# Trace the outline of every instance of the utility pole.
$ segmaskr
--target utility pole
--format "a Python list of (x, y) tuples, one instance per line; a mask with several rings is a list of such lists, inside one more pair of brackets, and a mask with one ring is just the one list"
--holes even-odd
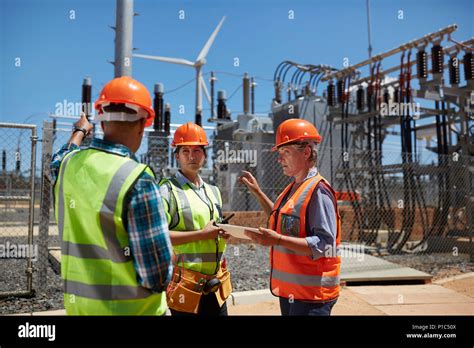
[(133, 9), (133, 0), (116, 0), (116, 10), (115, 43), (114, 77), (128, 76), (132, 76), (132, 58), (133, 26), (133, 18), (134, 14)]
[[(371, 35), (371, 26), (370, 7), (370, 0), (366, 0), (367, 15), (368, 33), (368, 55), (370, 60), (372, 58), (372, 54)], [(370, 64), (370, 72), (372, 68), (372, 61)]]

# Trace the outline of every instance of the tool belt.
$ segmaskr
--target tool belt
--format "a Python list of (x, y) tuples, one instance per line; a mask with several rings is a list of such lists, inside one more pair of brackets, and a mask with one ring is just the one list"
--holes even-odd
[(199, 306), (202, 295), (216, 296), (218, 302), (220, 307), (223, 305), (232, 292), (232, 286), (230, 278), (230, 274), (226, 267), (220, 267), (215, 275), (208, 275), (180, 267), (175, 265), (172, 278), (168, 286), (166, 293), (167, 301), (169, 308), (177, 311), (197, 314), (199, 310)]

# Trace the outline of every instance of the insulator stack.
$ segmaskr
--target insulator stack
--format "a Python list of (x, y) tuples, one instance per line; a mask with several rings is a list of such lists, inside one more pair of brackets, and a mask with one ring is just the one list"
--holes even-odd
[(227, 119), (227, 113), (226, 100), (226, 96), (225, 91), (218, 91), (218, 97), (217, 114), (217, 118), (220, 119)]
[(385, 88), (383, 95), (383, 100), (385, 104), (388, 104), (390, 101), (390, 93), (387, 88), (386, 90)]
[(82, 90), (82, 113), (83, 111), (88, 119), (90, 117), (92, 112), (91, 107), (91, 96), (92, 90), (91, 79), (90, 77), (86, 77), (83, 81)]
[(163, 129), (163, 108), (164, 106), (163, 101), (164, 103), (163, 97), (164, 89), (163, 84), (155, 84), (154, 91), (154, 95), (153, 106), (155, 113), (155, 119), (153, 125), (154, 130), (157, 131), (161, 132)]
[(457, 58), (457, 57), (454, 56), (449, 58), (449, 75), (450, 83), (451, 85), (455, 85), (459, 84), (460, 80), (459, 62)]
[(438, 45), (434, 45), (431, 50), (432, 52), (432, 57), (431, 55), (432, 63), (432, 68), (433, 74), (442, 74), (444, 70), (444, 55), (442, 46)]
[(400, 92), (399, 88), (396, 88), (394, 91), (393, 97), (394, 101), (394, 103), (399, 103), (400, 99)]
[(337, 100), (339, 104), (342, 104), (344, 101), (344, 84), (343, 80), (338, 80), (337, 85)]
[(332, 81), (328, 84), (327, 89), (327, 101), (328, 105), (333, 107), (336, 105), (335, 100), (336, 96), (335, 95), (335, 87)]
[(471, 80), (473, 80), (474, 74), (474, 63), (472, 55), (472, 52), (468, 52), (470, 53), (466, 53), (463, 58), (464, 68), (465, 81)]
[(371, 106), (372, 104), (373, 89), (373, 85), (372, 82), (369, 82), (367, 89), (367, 93), (366, 97), (367, 101), (367, 105)]
[(245, 73), (243, 79), (243, 108), (244, 114), (249, 114), (250, 112), (250, 90), (251, 82), (250, 78), (247, 73)]
[(281, 83), (280, 81), (276, 81), (274, 85), (275, 89), (275, 100), (277, 103), (281, 103), (282, 99), (281, 98)]
[(417, 54), (417, 68), (418, 78), (427, 78), (427, 71), (428, 73), (427, 64), (427, 55), (425, 51), (424, 50), (420, 50)]
[(166, 135), (170, 135), (170, 131), (171, 113), (171, 107), (169, 103), (166, 103), (165, 105), (164, 118), (164, 129), (163, 129), (166, 134)]
[(357, 105), (357, 109), (360, 111), (362, 111), (363, 110), (365, 106), (364, 103), (365, 95), (364, 88), (361, 86), (359, 86), (356, 96)]

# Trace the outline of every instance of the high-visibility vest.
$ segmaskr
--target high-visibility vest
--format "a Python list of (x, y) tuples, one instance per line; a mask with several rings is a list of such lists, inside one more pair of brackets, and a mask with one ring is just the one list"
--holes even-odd
[(64, 283), (64, 304), (68, 315), (162, 315), (166, 310), (166, 298), (163, 293), (154, 293), (139, 284), (130, 251), (129, 238), (122, 219), (125, 197), (144, 170), (154, 178), (153, 172), (146, 165), (140, 164), (129, 158), (94, 149), (87, 149), (73, 152), (66, 155), (61, 164), (58, 178), (54, 188), (55, 202), (55, 211), (61, 243), (61, 273)]
[[(203, 182), (205, 194), (207, 197), (206, 203), (188, 183), (181, 186), (175, 176), (169, 179), (165, 178), (160, 181), (160, 185), (166, 185), (169, 190), (169, 202), (164, 202), (168, 207), (168, 212), (171, 216), (171, 221), (169, 224), (169, 230), (183, 232), (189, 231), (202, 230), (209, 222), (212, 218), (215, 222), (219, 222), (222, 216), (222, 201), (219, 189), (215, 186)], [(218, 236), (217, 241), (213, 239), (195, 241), (178, 245), (173, 245), (173, 247), (178, 265), (184, 265), (184, 268), (199, 272), (208, 275), (215, 274), (218, 265), (216, 261), (216, 248), (219, 265), (222, 261), (222, 255), (226, 248), (226, 241), (222, 238)]]
[[(340, 273), (340, 257), (337, 251), (341, 236), (341, 222), (336, 200), (334, 203), (336, 215), (337, 234), (335, 246), (323, 257), (313, 260), (310, 256), (279, 246), (272, 247), (270, 252), (271, 266), (271, 278), (270, 285), (272, 293), (276, 296), (291, 299), (310, 301), (326, 301), (338, 297), (340, 289), (339, 285)], [(282, 200), (287, 196), (293, 184), (288, 185), (275, 202), (274, 209), (269, 220), (269, 227), (280, 234), (302, 238), (307, 237), (307, 209), (313, 193), (320, 181), (334, 194), (333, 190), (325, 179), (319, 175), (306, 179), (287, 201), (282, 204)]]

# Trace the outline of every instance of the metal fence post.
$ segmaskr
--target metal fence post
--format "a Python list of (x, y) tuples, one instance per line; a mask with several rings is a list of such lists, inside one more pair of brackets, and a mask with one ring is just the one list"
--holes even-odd
[[(36, 126), (31, 128), (31, 153), (30, 186), (31, 194), (30, 198), (29, 211), (28, 234), (28, 245), (33, 248), (34, 224), (34, 216), (35, 194), (35, 185), (36, 163), (36, 148), (38, 139)], [(27, 277), (27, 291), (33, 293), (33, 273), (32, 254), (30, 253), (28, 257), (27, 270), (26, 269)]]
[(471, 183), (473, 182), (472, 177), (474, 174), (474, 164), (466, 154), (464, 160), (465, 164), (465, 183), (464, 183), (466, 203), (466, 211), (467, 229), (469, 237), (469, 247), (470, 261), (474, 262), (474, 233), (473, 210), (473, 202), (474, 196), (472, 192), (473, 188)]
[(42, 140), (42, 158), (41, 181), (40, 216), (38, 244), (39, 252), (38, 259), (39, 263), (38, 272), (38, 287), (41, 291), (45, 289), (47, 281), (48, 259), (48, 242), (51, 200), (51, 176), (49, 166), (52, 158), (53, 136), (53, 126), (52, 122), (44, 121), (43, 125)]

